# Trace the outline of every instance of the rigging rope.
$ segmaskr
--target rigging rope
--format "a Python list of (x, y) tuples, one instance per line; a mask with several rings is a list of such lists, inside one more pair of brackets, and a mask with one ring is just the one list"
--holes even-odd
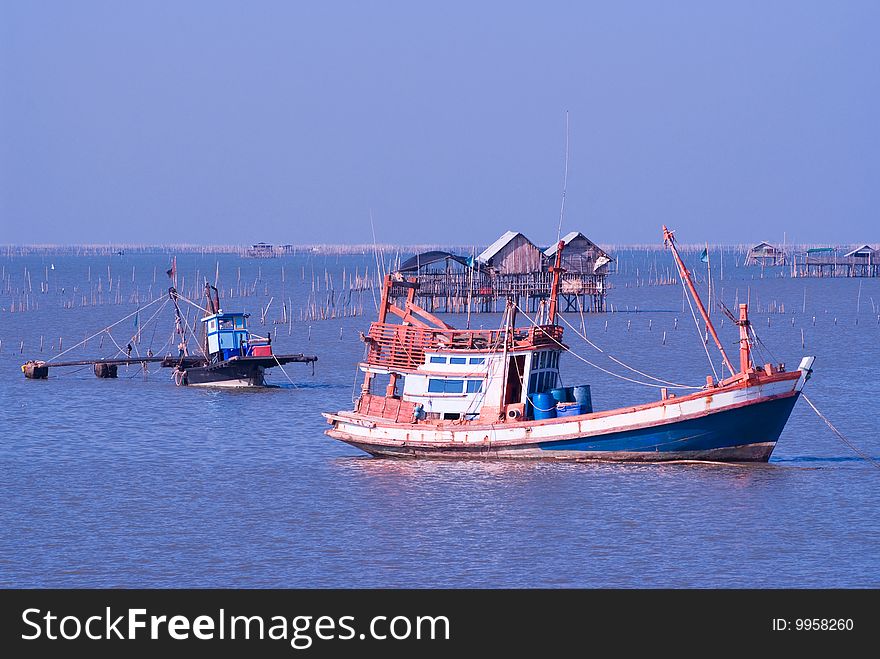
[(118, 349), (117, 355), (125, 352), (126, 351), (119, 346), (119, 345), (112, 336), (112, 335), (113, 334), (108, 331), (107, 330), (107, 334), (111, 340)]
[(128, 343), (133, 344), (136, 351), (137, 356), (140, 356), (137, 350), (137, 344), (135, 341), (135, 339), (144, 326), (148, 326), (156, 317), (162, 310), (168, 302), (170, 298), (165, 297), (163, 303), (143, 325), (139, 324), (138, 328), (129, 340)]
[[(657, 388), (666, 388), (661, 385), (638, 380), (612, 372), (592, 362), (580, 355), (576, 353), (548, 333), (540, 326), (535, 323), (528, 314), (527, 314), (517, 305), (515, 305), (523, 315), (527, 319), (537, 328), (541, 330), (545, 335), (562, 349), (571, 354), (578, 359), (602, 372), (617, 378), (637, 384)], [(681, 385), (673, 388), (700, 390), (704, 388), (702, 387)]]
[(689, 388), (689, 386), (661, 379), (650, 375), (632, 367), (626, 364), (620, 360), (607, 353), (601, 348), (590, 340), (586, 335), (580, 332), (573, 326), (565, 318), (562, 314), (557, 314), (563, 321), (574, 333), (599, 352), (603, 354), (611, 360), (623, 367), (631, 371), (651, 380), (675, 387), (682, 388)]
[(190, 300), (179, 292), (177, 294), (177, 298), (195, 307), (203, 312), (207, 315), (208, 311), (207, 309)]
[(818, 416), (831, 430), (837, 437), (855, 453), (864, 460), (868, 462), (873, 466), (880, 469), (880, 463), (869, 455), (865, 453), (852, 444), (818, 409), (810, 399), (805, 394), (801, 393), (802, 396)]
[(204, 358), (208, 361), (208, 356), (201, 344), (197, 339), (194, 329), (191, 328), (189, 324), (188, 320), (185, 316), (183, 319), (184, 320), (185, 328), (190, 331), (193, 340)]
[(717, 372), (709, 352), (707, 345), (707, 341), (703, 340), (703, 334), (700, 329), (699, 323), (697, 319), (690, 296), (685, 286), (684, 279), (683, 277), (678, 277), (682, 286), (685, 297), (687, 300), (695, 325), (699, 337), (705, 352), (714, 376), (717, 381), (718, 379)]
[(754, 330), (754, 326), (750, 324), (749, 328), (755, 341), (754, 345), (759, 345), (762, 349), (766, 351), (771, 359), (775, 363), (779, 363), (779, 361), (772, 352), (760, 338)]
[(88, 341), (97, 337), (101, 334), (108, 331), (114, 327), (138, 314), (141, 310), (145, 310), (154, 304), (161, 302), (163, 298), (159, 297), (146, 305), (138, 309), (110, 325), (101, 329), (97, 332), (76, 344), (52, 357), (48, 360), (46, 360), (46, 363), (50, 363), (63, 355), (88, 342)]

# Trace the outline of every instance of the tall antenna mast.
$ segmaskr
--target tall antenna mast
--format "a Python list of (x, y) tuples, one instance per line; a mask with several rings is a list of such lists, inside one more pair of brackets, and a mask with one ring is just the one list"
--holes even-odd
[(562, 266), (562, 254), (565, 247), (564, 241), (559, 240), (557, 244), (557, 249), (555, 257), (555, 265), (550, 268), (552, 275), (552, 280), (549, 310), (547, 324), (551, 325), (555, 325), (558, 306), (558, 298), (560, 283), (560, 277), (566, 271)]
[(565, 118), (565, 154), (564, 175), (562, 193), (561, 205), (559, 222), (557, 236), (557, 243), (561, 237), (561, 232), (564, 216), (569, 160), (569, 113), (566, 109)]

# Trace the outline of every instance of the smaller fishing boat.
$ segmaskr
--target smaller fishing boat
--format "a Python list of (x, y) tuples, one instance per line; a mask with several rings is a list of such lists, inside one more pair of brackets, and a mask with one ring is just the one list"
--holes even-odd
[[(271, 332), (265, 338), (252, 333), (248, 329), (249, 314), (238, 312), (224, 312), (220, 309), (217, 288), (206, 284), (207, 315), (201, 319), (204, 330), (204, 358), (189, 359), (182, 353), (174, 367), (174, 378), (177, 385), (228, 387), (259, 387), (266, 386), (264, 375), (266, 370), (289, 363), (314, 363), (318, 357), (301, 354), (274, 354), (271, 343)], [(180, 319), (179, 307), (175, 308)]]
[[(458, 330), (414, 303), (418, 279), (386, 276), (378, 318), (362, 338), (367, 345), (366, 357), (359, 367), (365, 377), (354, 410), (323, 414), (331, 426), (326, 434), (378, 457), (505, 458), (589, 461), (710, 461), (767, 462), (801, 392), (812, 373), (813, 357), (804, 357), (796, 370), (787, 371), (783, 364), (756, 364), (750, 347), (755, 336), (746, 304), (740, 304), (738, 317), (724, 309), (739, 331), (739, 364), (735, 367), (728, 357), (676, 247), (672, 232), (663, 226), (664, 239), (672, 254), (680, 275), (722, 357), (728, 377), (706, 376), (705, 385), (680, 385), (641, 373), (660, 389), (660, 399), (625, 408), (593, 410), (589, 385), (560, 387), (560, 358), (567, 350), (557, 312), (564, 241), (558, 244), (548, 309), (526, 327), (516, 326), (516, 315), (527, 316), (510, 298), (500, 330)], [(378, 377), (388, 383), (377, 392)], [(405, 296), (402, 306), (392, 301)], [(387, 322), (395, 315), (400, 323)]]
[[(148, 365), (153, 364), (172, 369), (173, 381), (179, 386), (203, 386), (245, 388), (267, 386), (264, 373), (269, 369), (291, 363), (315, 363), (318, 359), (315, 355), (295, 354), (274, 354), (270, 332), (264, 337), (250, 332), (248, 325), (249, 314), (241, 312), (225, 312), (220, 308), (218, 288), (205, 283), (206, 308), (201, 307), (178, 293), (175, 287), (169, 288), (165, 303), (172, 302), (175, 313), (175, 335), (179, 341), (176, 355), (154, 356), (149, 349), (146, 355), (131, 355), (137, 344), (134, 336), (124, 349), (118, 346), (109, 329), (134, 316), (137, 329), (135, 336), (140, 334), (139, 313), (135, 312), (58, 355), (64, 354), (106, 332), (120, 349), (116, 356), (102, 359), (83, 359), (70, 361), (46, 360), (29, 360), (20, 368), (27, 379), (37, 380), (48, 378), (50, 368), (92, 366), (96, 377), (104, 379), (117, 378), (119, 366), (141, 366), (146, 371)], [(206, 313), (201, 319), (202, 329), (202, 340), (198, 342), (180, 310), (181, 299)], [(198, 352), (191, 355), (189, 338), (198, 343)]]

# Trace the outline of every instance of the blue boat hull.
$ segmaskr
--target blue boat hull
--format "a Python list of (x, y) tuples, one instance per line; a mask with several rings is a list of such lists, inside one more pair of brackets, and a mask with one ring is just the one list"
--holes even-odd
[(768, 460), (797, 400), (799, 393), (785, 398), (767, 401), (660, 426), (642, 428), (598, 436), (545, 442), (538, 445), (544, 451), (581, 452), (585, 454), (613, 454), (614, 459), (627, 459), (627, 454), (634, 454), (628, 459), (740, 459), (764, 461)]
[(689, 460), (739, 462), (767, 462), (798, 398), (796, 394), (762, 401), (689, 419), (635, 429), (585, 437), (500, 446), (443, 446), (407, 445), (370, 442), (350, 435), (328, 433), (373, 455), (389, 457), (478, 458), (543, 459), (547, 460), (656, 462)]

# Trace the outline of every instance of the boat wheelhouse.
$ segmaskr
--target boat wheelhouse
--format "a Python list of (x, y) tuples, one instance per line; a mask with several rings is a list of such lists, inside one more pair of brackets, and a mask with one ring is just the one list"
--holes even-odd
[[(367, 358), (360, 366), (365, 375), (359, 407), (366, 411), (379, 402), (384, 406), (386, 399), (399, 400), (401, 409), (406, 409), (419, 419), (449, 421), (493, 420), (502, 415), (511, 419), (525, 418), (530, 395), (552, 389), (557, 382), (560, 352), (561, 328), (547, 325), (528, 329), (500, 330), (455, 330), (425, 311), (409, 305), (409, 325), (374, 323), (365, 339), (369, 347)], [(373, 394), (374, 376), (387, 376), (388, 380), (384, 395)], [(434, 327), (417, 319), (418, 315), (434, 321)], [(403, 311), (390, 304), (391, 312)], [(506, 312), (513, 317), (512, 306)]]
[[(314, 363), (318, 357), (299, 354), (277, 355), (273, 352), (270, 333), (265, 337), (251, 333), (248, 328), (249, 314), (241, 312), (225, 312), (220, 309), (217, 288), (206, 284), (207, 313), (201, 320), (204, 330), (203, 359), (194, 361), (181, 354), (179, 363), (175, 369), (175, 381), (181, 385), (236, 387), (255, 387), (266, 386), (264, 372), (270, 368), (293, 362)], [(179, 309), (177, 309), (179, 328), (181, 324)], [(176, 291), (171, 294), (176, 306)]]
[[(395, 281), (389, 276), (385, 279), (378, 319), (362, 337), (367, 346), (366, 359), (358, 366), (365, 375), (355, 410), (323, 414), (331, 426), (326, 434), (380, 457), (507, 458), (636, 461), (700, 460), (768, 461), (803, 386), (812, 374), (813, 357), (805, 357), (797, 370), (788, 373), (782, 364), (754, 364), (750, 347), (754, 331), (749, 321), (747, 304), (740, 304), (738, 318), (727, 312), (741, 333), (738, 369), (728, 357), (675, 245), (672, 233), (663, 227), (665, 240), (731, 376), (718, 381), (710, 375), (704, 387), (687, 387), (692, 391), (678, 396), (662, 386), (660, 400), (632, 407), (593, 411), (589, 387), (559, 388), (559, 355), (570, 348), (563, 343), (563, 328), (556, 321), (564, 242), (558, 244), (550, 298), (527, 328), (515, 324), (521, 310), (509, 299), (500, 330), (458, 330), (414, 303), (419, 281), (414, 278)], [(409, 289), (403, 306), (391, 301), (391, 286)], [(397, 316), (399, 323), (389, 322), (389, 316)]]
[(216, 361), (225, 360), (238, 356), (272, 356), (271, 344), (268, 338), (258, 337), (249, 333), (247, 320), (250, 315), (246, 313), (236, 312), (228, 313), (220, 312), (202, 318), (205, 328), (208, 350), (208, 354)]

